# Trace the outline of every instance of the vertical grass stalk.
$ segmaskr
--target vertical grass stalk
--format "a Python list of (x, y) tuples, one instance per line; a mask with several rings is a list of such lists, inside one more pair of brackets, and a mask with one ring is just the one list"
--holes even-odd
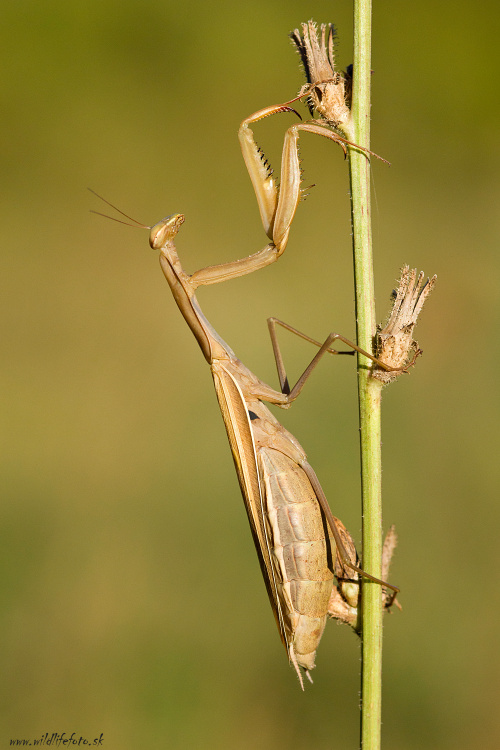
[[(362, 533), (363, 569), (380, 579), (381, 573), (382, 531), (381, 508), (381, 426), (380, 413), (382, 384), (370, 377), (370, 362), (363, 356), (358, 357), (358, 384), (362, 486), (362, 507), (363, 529)], [(370, 352), (373, 348), (373, 337), (376, 329), (370, 206), (370, 166), (368, 158), (361, 152), (350, 149), (350, 178), (357, 331), (358, 346)], [(380, 586), (364, 579), (363, 583), (362, 604), (361, 741), (362, 750), (380, 750), (381, 712), (382, 634), (382, 603)], [(366, 148), (370, 148), (371, 11), (371, 0), (354, 0), (354, 73), (352, 103), (353, 129), (352, 140)]]

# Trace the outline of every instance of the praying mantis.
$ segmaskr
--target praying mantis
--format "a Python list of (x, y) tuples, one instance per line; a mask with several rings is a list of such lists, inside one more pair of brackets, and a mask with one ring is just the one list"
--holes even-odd
[[(325, 626), (333, 587), (334, 570), (340, 580), (342, 568), (347, 568), (376, 582), (397, 589), (365, 573), (357, 565), (354, 545), (344, 526), (332, 513), (317, 477), (298, 441), (278, 421), (266, 406), (264, 401), (286, 408), (297, 398), (310, 374), (325, 353), (339, 353), (329, 346), (338, 339), (376, 362), (374, 357), (337, 333), (330, 334), (322, 345), (272, 317), (268, 322), (280, 383), (281, 391), (271, 388), (246, 367), (217, 333), (204, 315), (195, 296), (197, 287), (218, 283), (256, 271), (276, 261), (284, 251), (293, 214), (283, 202), (284, 191), (269, 192), (268, 184), (260, 193), (261, 205), (265, 207), (272, 241), (262, 250), (241, 260), (208, 267), (189, 275), (183, 268), (175, 246), (175, 238), (184, 220), (182, 213), (169, 216), (151, 228), (135, 223), (150, 230), (150, 246), (160, 252), (160, 263), (175, 300), (210, 366), (262, 572), (281, 638), (303, 686), (301, 667), (310, 679), (310, 671), (315, 665), (315, 652)], [(320, 347), (317, 354), (293, 387), (289, 387), (276, 335), (276, 325), (280, 325)], [(347, 573), (339, 589), (350, 606), (356, 607), (356, 589)], [(248, 151), (256, 168), (261, 158), (257, 148)]]
[[(346, 154), (347, 144), (359, 148), (335, 132), (315, 123), (300, 123), (288, 128), (284, 141), (279, 189), (273, 179), (272, 171), (255, 141), (250, 125), (270, 115), (293, 110), (289, 102), (260, 110), (241, 122), (239, 134), (243, 155), (256, 195), (264, 229), (270, 241), (263, 249), (242, 259), (201, 269), (190, 275), (183, 269), (175, 244), (175, 238), (185, 219), (182, 214), (172, 214), (151, 228), (131, 219), (135, 226), (150, 229), (149, 245), (159, 252), (161, 267), (180, 311), (196, 339), (210, 367), (261, 569), (282, 641), (303, 687), (302, 668), (308, 678), (315, 665), (315, 653), (326, 624), (335, 575), (339, 581), (339, 592), (350, 607), (357, 605), (356, 579), (360, 575), (397, 592), (397, 588), (366, 573), (358, 566), (354, 544), (343, 524), (333, 515), (318, 479), (297, 439), (281, 425), (264, 402), (287, 409), (299, 395), (312, 372), (325, 353), (340, 354), (330, 346), (336, 341), (341, 341), (388, 371), (394, 370), (339, 334), (331, 333), (323, 343), (317, 342), (277, 319), (269, 318), (268, 323), (280, 384), (279, 392), (266, 384), (247, 368), (218, 334), (203, 313), (195, 295), (197, 287), (219, 283), (257, 271), (275, 262), (285, 250), (291, 225), (301, 196), (301, 175), (298, 153), (299, 131), (305, 131), (325, 136), (340, 144)], [(293, 388), (289, 386), (276, 334), (278, 324), (318, 346), (318, 351)]]

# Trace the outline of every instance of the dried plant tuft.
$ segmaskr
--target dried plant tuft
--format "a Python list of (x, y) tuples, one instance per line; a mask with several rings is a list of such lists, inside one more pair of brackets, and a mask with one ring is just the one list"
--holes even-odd
[(394, 293), (394, 303), (389, 319), (384, 328), (379, 328), (376, 335), (376, 356), (384, 363), (397, 371), (386, 371), (381, 368), (375, 368), (371, 376), (385, 383), (390, 383), (411, 367), (422, 352), (417, 343), (413, 338), (413, 330), (424, 303), (434, 287), (437, 277), (435, 276), (423, 283), (424, 275), (422, 271), (417, 277), (417, 269), (410, 269), (406, 264), (402, 269), (398, 288)]

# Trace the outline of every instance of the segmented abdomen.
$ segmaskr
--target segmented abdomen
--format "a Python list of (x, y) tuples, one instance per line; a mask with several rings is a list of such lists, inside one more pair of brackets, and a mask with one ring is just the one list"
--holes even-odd
[(278, 596), (291, 658), (307, 670), (314, 667), (315, 653), (326, 623), (329, 598), (332, 591), (336, 548), (333, 538), (325, 539), (326, 525), (313, 489), (304, 471), (294, 460), (277, 450), (259, 445), (257, 449), (261, 477), (265, 498), (265, 515)]

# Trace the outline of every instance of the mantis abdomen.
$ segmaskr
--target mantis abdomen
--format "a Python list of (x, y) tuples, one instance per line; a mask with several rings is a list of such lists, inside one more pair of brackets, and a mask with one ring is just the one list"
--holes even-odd
[(282, 613), (290, 657), (307, 670), (315, 667), (315, 653), (326, 623), (329, 600), (332, 592), (336, 551), (335, 542), (330, 533), (326, 536), (327, 525), (320, 509), (316, 496), (304, 471), (292, 458), (276, 450), (262, 447), (257, 449), (258, 459), (266, 506), (265, 522), (268, 527), (277, 584), (277, 594)]

